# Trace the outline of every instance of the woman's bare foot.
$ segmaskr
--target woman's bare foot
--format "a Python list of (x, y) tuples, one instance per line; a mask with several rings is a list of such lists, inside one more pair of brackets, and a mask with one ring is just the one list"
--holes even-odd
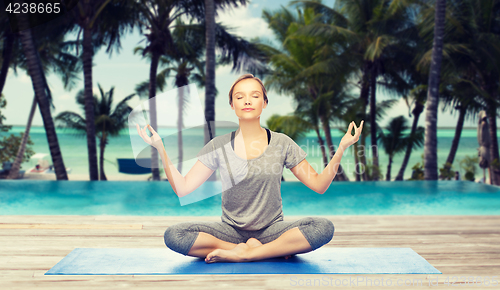
[(217, 249), (209, 253), (205, 259), (205, 263), (224, 262), (243, 262), (247, 259), (245, 253), (251, 248), (245, 243), (241, 243), (231, 250), (227, 250)]
[(262, 245), (262, 243), (258, 240), (254, 238), (249, 238), (251, 239), (248, 239), (246, 243), (249, 247), (254, 248)]
[[(262, 243), (258, 240), (254, 238), (249, 238), (251, 239), (248, 239), (246, 243), (249, 247), (254, 248), (262, 245)], [(288, 259), (292, 257), (292, 255), (286, 255), (288, 256), (284, 256), (283, 258)]]

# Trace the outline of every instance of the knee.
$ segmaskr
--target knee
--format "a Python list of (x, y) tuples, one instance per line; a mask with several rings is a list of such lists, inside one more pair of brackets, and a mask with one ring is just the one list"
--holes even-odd
[(320, 217), (315, 220), (316, 226), (321, 233), (322, 239), (321, 244), (326, 244), (331, 241), (334, 235), (335, 228), (333, 224), (333, 222), (328, 219)]
[(326, 236), (329, 237), (329, 241), (333, 238), (335, 229), (333, 222), (325, 218), (320, 218), (320, 223), (322, 228), (324, 229), (325, 233)]
[(167, 228), (164, 233), (164, 241), (166, 246), (171, 249), (175, 244), (176, 239), (175, 237), (179, 235), (179, 230), (176, 225), (174, 225)]
[(176, 224), (168, 227), (164, 233), (164, 241), (166, 246), (170, 249), (176, 252), (186, 255), (190, 248), (186, 248), (186, 244), (189, 243), (190, 236), (186, 227), (181, 224)]

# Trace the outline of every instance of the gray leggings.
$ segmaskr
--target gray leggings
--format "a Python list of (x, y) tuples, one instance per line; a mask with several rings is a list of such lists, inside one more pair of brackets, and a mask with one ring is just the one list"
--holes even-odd
[(205, 232), (219, 239), (236, 244), (241, 243), (245, 243), (250, 238), (255, 238), (264, 244), (268, 243), (276, 239), (285, 232), (293, 228), (298, 227), (311, 246), (313, 251), (327, 243), (333, 238), (334, 232), (334, 225), (330, 220), (320, 217), (307, 217), (294, 222), (280, 221), (260, 230), (254, 231), (247, 231), (238, 229), (224, 222), (189, 222), (179, 223), (172, 226), (168, 227), (164, 234), (164, 240), (167, 247), (176, 252), (187, 255), (198, 236), (199, 232)]

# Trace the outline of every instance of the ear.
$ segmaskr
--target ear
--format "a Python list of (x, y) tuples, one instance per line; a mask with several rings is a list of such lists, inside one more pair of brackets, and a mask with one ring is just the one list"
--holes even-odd
[(264, 109), (266, 108), (268, 103), (265, 101), (264, 102), (263, 110)]

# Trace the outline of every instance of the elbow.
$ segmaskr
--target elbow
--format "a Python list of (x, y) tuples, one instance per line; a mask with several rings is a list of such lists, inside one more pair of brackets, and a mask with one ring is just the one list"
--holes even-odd
[(324, 187), (322, 188), (318, 188), (314, 191), (317, 192), (319, 194), (324, 194), (328, 188), (327, 186), (326, 188)]

